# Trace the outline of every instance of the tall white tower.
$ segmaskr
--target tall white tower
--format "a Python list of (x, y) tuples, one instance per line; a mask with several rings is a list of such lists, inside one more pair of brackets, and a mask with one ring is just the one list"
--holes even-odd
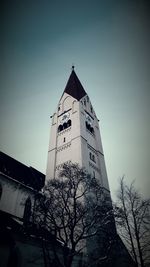
[[(89, 98), (78, 78), (72, 66), (72, 71), (64, 91), (61, 97), (56, 110), (52, 117), (51, 133), (48, 154), (46, 177), (47, 180), (57, 177), (57, 173), (64, 163), (70, 162), (77, 163), (82, 167), (87, 168), (85, 169), (99, 180), (107, 198), (106, 204), (111, 208), (111, 201), (109, 188), (101, 139), (99, 127), (99, 121)], [(106, 227), (107, 231), (109, 229), (111, 234), (115, 236), (115, 242), (109, 253), (110, 261), (110, 266), (114, 266), (133, 267), (134, 265), (130, 256), (120, 238), (116, 233), (115, 221), (113, 217), (110, 217), (111, 219)], [(94, 236), (89, 239), (85, 240), (86, 245), (85, 248), (85, 255), (87, 252), (88, 258), (92, 262), (102, 256), (107, 255), (107, 248), (106, 241), (110, 247), (110, 241), (105, 232), (100, 231), (98, 235)], [(114, 264), (112, 263), (114, 258)]]
[(109, 192), (109, 188), (108, 181), (105, 164), (103, 151), (99, 127), (99, 121), (89, 98), (78, 78), (74, 70), (74, 65), (72, 71), (64, 91), (61, 97), (56, 110), (52, 117), (51, 131), (48, 154), (46, 177), (47, 180), (53, 178), (57, 176), (57, 171), (61, 168), (63, 164), (70, 161), (73, 163), (78, 163), (81, 167), (85, 167), (87, 171), (100, 180), (101, 186)]

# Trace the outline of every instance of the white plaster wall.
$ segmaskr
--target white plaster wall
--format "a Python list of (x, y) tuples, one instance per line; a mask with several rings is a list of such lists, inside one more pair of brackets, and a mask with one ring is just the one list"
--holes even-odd
[(78, 109), (78, 101), (77, 100), (73, 100), (72, 105), (72, 113), (76, 112)]
[[(52, 124), (52, 128), (51, 132), (48, 161), (47, 166), (47, 179), (54, 177), (54, 172), (56, 177), (63, 164), (63, 163), (71, 161), (73, 163), (78, 163), (80, 166), (85, 168), (92, 176), (94, 175), (100, 182), (101, 186), (109, 190), (107, 175), (105, 165), (102, 145), (99, 128), (99, 123), (95, 113), (93, 107), (91, 112), (91, 104), (90, 100), (87, 95), (78, 101), (72, 97), (65, 93), (61, 98), (59, 104), (58, 103), (59, 110), (57, 110), (57, 119), (55, 116), (55, 121), (56, 125)], [(58, 126), (62, 123), (62, 118), (65, 111), (68, 111), (69, 117), (72, 123), (70, 127), (58, 133), (57, 130)], [(94, 129), (94, 134), (90, 133), (86, 128), (85, 122), (87, 118), (87, 114), (92, 118), (93, 118), (91, 122)], [(95, 162), (90, 159), (89, 155), (90, 151), (95, 157)], [(63, 141), (65, 137), (65, 142)]]
[(57, 139), (57, 114), (56, 111), (53, 115), (51, 125), (50, 135), (49, 144), (47, 160), (46, 177), (46, 179), (54, 178), (55, 159), (56, 155)]
[[(52, 123), (50, 134), (49, 147), (49, 151), (55, 148), (56, 148), (56, 142), (57, 134), (56, 136), (57, 128), (57, 120), (55, 117), (55, 123)], [(55, 114), (54, 116), (56, 116)]]
[(63, 99), (63, 104), (62, 102), (63, 107), (63, 111), (66, 111), (70, 109), (71, 107), (72, 109), (72, 97), (68, 95)]
[(84, 168), (89, 172), (90, 172), (89, 165), (89, 156), (87, 144), (87, 140), (86, 140), (83, 138), (81, 138), (81, 153), (82, 163), (82, 167)]
[[(68, 128), (61, 132), (57, 134), (57, 149), (62, 146), (69, 142), (71, 142), (72, 137), (71, 132), (71, 127)], [(64, 139), (65, 137), (65, 141)]]
[(70, 160), (71, 156), (71, 148), (70, 147), (67, 147), (63, 148), (64, 149), (58, 151), (57, 154), (56, 166), (57, 166), (66, 162)]
[[(99, 123), (94, 110), (92, 106), (92, 113), (91, 110), (91, 104), (90, 99), (88, 103), (87, 104), (87, 100), (85, 106), (84, 101), (86, 100), (87, 96), (86, 96), (81, 99), (80, 114), (81, 114), (80, 118), (81, 132), (81, 136), (83, 136), (82, 142), (82, 150), (83, 166), (85, 166), (89, 173), (93, 175), (93, 171), (95, 173), (95, 177), (99, 180), (102, 186), (109, 190), (108, 180), (106, 170), (105, 164), (101, 139), (99, 125)], [(91, 134), (86, 128), (85, 124), (86, 116), (87, 112), (93, 118), (92, 123), (94, 130), (94, 135)], [(89, 152), (90, 152), (95, 155), (96, 162), (92, 162), (89, 157)], [(89, 143), (90, 147), (94, 148), (96, 150), (86, 149)], [(84, 139), (87, 141), (83, 141)]]
[[(52, 120), (51, 132), (50, 137), (48, 156), (47, 163), (46, 179), (49, 179), (54, 177), (57, 166), (62, 164), (67, 161), (71, 160), (73, 162), (78, 162), (79, 156), (79, 146), (77, 141), (74, 141), (75, 138), (80, 135), (79, 112), (78, 113), (79, 104), (74, 98), (65, 93), (61, 98), (59, 103), (58, 105), (59, 109), (57, 109), (56, 113), (54, 113)], [(72, 122), (72, 126), (58, 133), (58, 125), (63, 124), (62, 119), (63, 116), (65, 111), (68, 111), (69, 117), (69, 118)], [(56, 119), (56, 115), (57, 113), (57, 117)], [(55, 115), (55, 119), (54, 121), (54, 117)], [(64, 140), (65, 137), (65, 142)]]
[(54, 172), (55, 168), (56, 154), (56, 148), (54, 149), (49, 152), (48, 153), (47, 163), (46, 178), (47, 180), (50, 179), (54, 178), (55, 174)]
[(71, 161), (74, 163), (78, 163), (81, 167), (82, 165), (82, 161), (81, 146), (81, 140), (78, 136), (78, 138), (74, 138), (72, 141), (71, 152), (72, 150)]
[(95, 132), (96, 140), (96, 144), (97, 150), (103, 154), (104, 153), (103, 150), (101, 138), (100, 131), (98, 123), (95, 127)]
[[(90, 100), (87, 95), (85, 96), (79, 101), (70, 96), (66, 93), (64, 93), (61, 98), (59, 102), (57, 110), (52, 119), (52, 123), (50, 141), (48, 157), (47, 166), (46, 179), (53, 178), (55, 173), (59, 166), (66, 162), (70, 161), (76, 163), (77, 163), (81, 166), (86, 168), (88, 172), (92, 174), (95, 173), (95, 177), (99, 179), (102, 185), (108, 189), (109, 189), (107, 176), (104, 159), (103, 152), (102, 144), (101, 139), (99, 127), (99, 123), (94, 110), (92, 106), (92, 112), (91, 109), (91, 104)], [(62, 118), (66, 110), (72, 123), (71, 127), (68, 128), (58, 133), (57, 130), (59, 125), (63, 123)], [(86, 128), (85, 123), (87, 114), (92, 117), (92, 125), (94, 129), (94, 135), (89, 132)], [(93, 150), (93, 154), (95, 155), (96, 162), (90, 161), (89, 155), (89, 151), (88, 143)], [(65, 142), (63, 141), (65, 137)]]
[(99, 156), (100, 158), (100, 166), (102, 179), (103, 187), (107, 189), (107, 190), (111, 190), (109, 188), (109, 185), (107, 175), (106, 169), (105, 165), (104, 156), (100, 154)]

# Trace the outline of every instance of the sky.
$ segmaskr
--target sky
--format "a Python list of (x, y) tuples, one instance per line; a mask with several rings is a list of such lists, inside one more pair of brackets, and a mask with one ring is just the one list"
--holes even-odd
[(50, 117), (54, 112), (71, 72), (71, 65), (75, 64), (75, 71), (90, 98), (100, 122), (101, 134), (109, 183), (113, 199), (118, 186), (119, 178), (124, 175), (129, 183), (135, 179), (135, 185), (145, 197), (150, 197), (150, 120), (149, 116), (150, 112), (150, 75), (149, 71), (150, 65), (149, 49), (150, 45), (149, 24), (149, 1), (139, 0), (86, 0), (74, 1), (64, 0), (60, 1), (56, 0), (15, 0), (1, 0), (0, 29), (0, 150), (28, 166), (33, 166), (45, 174), (51, 121)]

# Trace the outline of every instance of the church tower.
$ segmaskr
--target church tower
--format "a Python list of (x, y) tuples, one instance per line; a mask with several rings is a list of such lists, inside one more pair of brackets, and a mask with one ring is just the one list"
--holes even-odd
[(61, 97), (56, 110), (52, 117), (51, 131), (48, 154), (46, 177), (47, 180), (53, 178), (57, 176), (57, 172), (61, 168), (63, 164), (68, 162), (77, 163), (82, 167), (84, 167), (91, 175), (96, 177), (100, 182), (102, 187), (109, 193), (109, 188), (107, 175), (106, 170), (102, 145), (99, 127), (99, 121), (89, 98), (77, 76), (74, 70), (74, 65), (72, 71), (64, 91)]

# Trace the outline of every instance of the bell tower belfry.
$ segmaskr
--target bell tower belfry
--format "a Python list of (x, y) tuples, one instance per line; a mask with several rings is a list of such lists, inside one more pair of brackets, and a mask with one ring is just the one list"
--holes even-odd
[(89, 98), (78, 78), (74, 70), (74, 65), (72, 71), (64, 91), (61, 97), (56, 110), (52, 117), (51, 133), (50, 138), (48, 154), (46, 177), (47, 180), (56, 177), (59, 170), (63, 164), (68, 162), (77, 163), (82, 167), (83, 167), (92, 175), (99, 179), (102, 187), (108, 191), (109, 191), (108, 181), (105, 164), (103, 151), (99, 127), (99, 122), (93, 107)]

